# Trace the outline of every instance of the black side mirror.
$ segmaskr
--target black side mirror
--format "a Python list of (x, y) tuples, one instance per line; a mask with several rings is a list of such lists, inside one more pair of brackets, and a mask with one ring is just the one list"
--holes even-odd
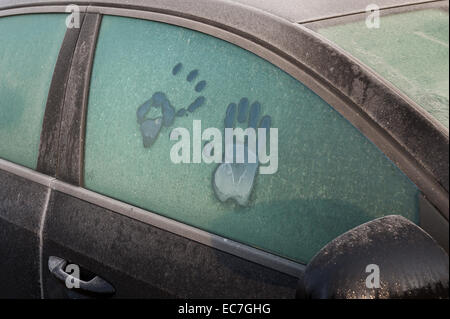
[(347, 232), (335, 239), (323, 248), (311, 261), (307, 266), (297, 292), (297, 298), (317, 298), (324, 299), (335, 298), (339, 299), (413, 298), (449, 298), (449, 258), (445, 251), (423, 230), (408, 220), (400, 216), (387, 216), (359, 226)]

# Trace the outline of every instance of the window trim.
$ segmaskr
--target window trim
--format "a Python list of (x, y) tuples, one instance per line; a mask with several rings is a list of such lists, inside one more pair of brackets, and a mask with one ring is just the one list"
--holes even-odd
[(56, 177), (61, 180), (78, 186), (83, 185), (84, 156), (85, 124), (89, 94), (90, 80), (94, 57), (97, 38), (101, 22), (101, 15), (94, 13), (85, 13), (83, 24), (80, 26), (79, 37), (75, 49), (67, 81), (67, 88), (65, 93), (63, 110), (61, 116), (61, 128), (59, 138), (59, 150)]
[[(71, 29), (67, 28), (55, 66), (51, 83), (48, 94), (41, 134), (38, 160), (36, 170), (39, 172), (52, 176), (56, 176), (58, 162), (61, 121), (64, 108), (65, 95), (75, 49), (81, 28), (75, 29)], [(80, 25), (82, 25), (84, 18), (84, 13), (80, 13)]]

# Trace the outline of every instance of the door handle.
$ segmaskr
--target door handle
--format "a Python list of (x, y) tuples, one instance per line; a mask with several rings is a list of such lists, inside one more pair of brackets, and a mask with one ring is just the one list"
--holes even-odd
[(113, 286), (102, 278), (97, 276), (88, 281), (84, 281), (78, 278), (76, 278), (64, 271), (67, 265), (67, 261), (61, 258), (53, 256), (49, 256), (48, 265), (49, 269), (53, 276), (64, 283), (66, 283), (67, 278), (70, 276), (72, 280), (76, 280), (78, 285), (75, 289), (81, 292), (86, 292), (103, 295), (111, 295), (115, 293), (115, 290)]

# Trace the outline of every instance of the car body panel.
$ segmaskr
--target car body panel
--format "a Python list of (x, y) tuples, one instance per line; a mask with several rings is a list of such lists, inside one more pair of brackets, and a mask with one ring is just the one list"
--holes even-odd
[[(97, 274), (114, 285), (117, 292), (116, 297), (149, 297), (160, 298), (164, 297), (181, 298), (293, 298), (298, 278), (281, 273), (169, 232), (72, 197), (56, 191), (52, 195), (44, 235), (44, 261), (50, 256), (62, 256)], [(59, 283), (59, 289), (54, 285), (55, 279), (49, 274), (45, 280), (44, 297), (57, 297), (59, 292), (66, 290), (64, 286)]]

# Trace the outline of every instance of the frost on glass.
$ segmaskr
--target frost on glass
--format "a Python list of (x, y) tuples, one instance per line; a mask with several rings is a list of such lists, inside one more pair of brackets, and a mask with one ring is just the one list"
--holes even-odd
[(48, 92), (52, 77), (53, 71), (66, 28), (64, 14), (28, 14), (30, 15), (14, 16), (0, 18), (0, 157), (33, 169), (36, 167), (42, 124)]
[[(161, 23), (120, 17), (104, 16), (100, 30), (91, 80), (86, 127), (85, 170), (85, 187), (92, 190), (207, 231), (301, 262), (306, 262), (325, 244), (344, 232), (360, 224), (385, 215), (400, 214), (414, 221), (418, 218), (417, 189), (406, 176), (354, 127), (325, 102), (302, 84), (272, 64), (235, 45), (195, 31)], [(263, 165), (245, 161), (241, 163), (173, 163), (170, 155), (174, 142), (170, 138), (174, 129), (183, 128), (193, 134), (194, 122), (200, 120), (202, 129), (214, 128), (223, 133), (228, 128), (278, 128), (278, 172), (271, 175), (258, 173)], [(236, 141), (232, 147), (247, 146)], [(253, 151), (247, 147), (247, 156)]]
[(367, 29), (365, 21), (355, 22), (320, 29), (319, 32), (337, 44), (372, 68), (386, 79), (395, 85), (444, 125), (448, 130), (449, 124), (449, 18), (448, 11), (434, 9), (416, 11), (385, 16), (381, 15), (380, 28)]

